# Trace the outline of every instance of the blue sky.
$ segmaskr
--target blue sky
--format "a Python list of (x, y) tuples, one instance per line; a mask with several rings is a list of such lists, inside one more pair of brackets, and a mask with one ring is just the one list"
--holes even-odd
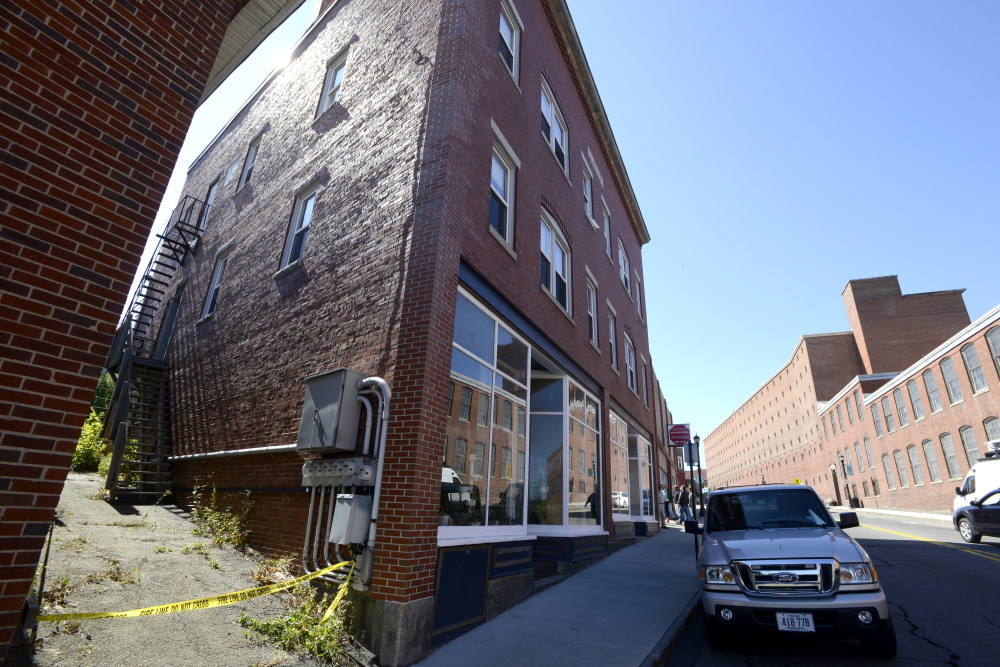
[[(905, 294), (966, 287), (965, 300), (973, 320), (1000, 302), (1000, 2), (955, 0), (756, 2), (567, 0), (652, 238), (643, 255), (653, 363), (675, 419), (705, 437), (788, 359), (800, 335), (849, 329), (840, 294), (849, 279), (897, 274)], [(176, 203), (187, 167), (270, 71), (275, 51), (291, 46), (305, 30), (309, 1), (198, 110), (158, 222)]]

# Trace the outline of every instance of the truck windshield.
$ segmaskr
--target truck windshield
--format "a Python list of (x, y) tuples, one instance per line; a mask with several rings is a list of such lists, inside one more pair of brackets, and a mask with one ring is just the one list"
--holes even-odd
[(717, 531), (801, 527), (829, 527), (835, 525), (819, 499), (813, 492), (807, 490), (779, 489), (714, 494), (709, 501), (707, 528), (708, 532)]

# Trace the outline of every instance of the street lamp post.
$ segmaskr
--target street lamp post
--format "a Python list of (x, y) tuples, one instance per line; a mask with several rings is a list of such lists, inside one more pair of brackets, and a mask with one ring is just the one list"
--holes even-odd
[(697, 477), (699, 509), (699, 516), (704, 517), (705, 513), (704, 508), (704, 503), (702, 491), (702, 479), (700, 473), (701, 468), (700, 463), (700, 439), (698, 435), (694, 435), (693, 441), (695, 446), (694, 451), (697, 457), (698, 463), (698, 473)]

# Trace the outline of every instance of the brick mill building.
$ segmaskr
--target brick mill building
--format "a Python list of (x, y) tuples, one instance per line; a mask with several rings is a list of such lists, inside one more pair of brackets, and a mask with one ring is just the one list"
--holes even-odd
[(803, 336), (788, 362), (704, 441), (713, 486), (800, 480), (839, 504), (920, 509), (950, 509), (956, 483), (986, 451), (986, 442), (1000, 439), (1000, 305), (971, 324), (960, 290), (902, 295), (896, 276), (850, 281), (843, 294), (851, 332)]
[[(678, 474), (663, 446), (669, 412), (653, 375), (646, 322), (642, 248), (650, 238), (564, 0), (432, 1), (403, 4), (390, 0), (325, 0), (285, 68), (272, 74), (191, 166), (180, 204), (111, 351), (109, 369), (131, 382), (132, 407), (118, 395), (109, 427), (112, 438), (137, 440), (144, 460), (138, 464), (122, 453), (121, 468), (141, 477), (138, 487), (115, 486), (112, 491), (157, 493), (169, 484), (183, 503), (198, 488), (214, 487), (231, 500), (250, 493), (251, 544), (269, 553), (301, 554), (305, 570), (322, 560), (308, 545), (322, 530), (324, 499), (349, 488), (378, 501), (377, 544), (368, 573), (360, 567), (357, 630), (385, 664), (406, 664), (529, 596), (537, 579), (574, 571), (658, 528), (658, 489)], [(303, 409), (307, 384), (340, 367), (385, 380), (391, 403), (384, 445), (375, 445), (382, 482), (374, 493), (358, 452), (303, 453), (301, 445), (318, 432), (319, 410)], [(311, 482), (333, 472), (346, 483)]]

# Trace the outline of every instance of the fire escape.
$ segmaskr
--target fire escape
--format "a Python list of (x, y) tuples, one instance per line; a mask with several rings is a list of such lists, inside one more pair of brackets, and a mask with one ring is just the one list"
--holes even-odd
[(104, 425), (104, 435), (113, 441), (112, 456), (105, 487), (113, 500), (121, 495), (155, 501), (169, 489), (171, 482), (168, 458), (171, 452), (167, 372), (165, 357), (180, 302), (181, 290), (164, 303), (170, 284), (201, 236), (211, 206), (191, 197), (185, 197), (174, 211), (163, 235), (158, 235), (159, 243), (115, 334), (105, 366), (116, 382)]

